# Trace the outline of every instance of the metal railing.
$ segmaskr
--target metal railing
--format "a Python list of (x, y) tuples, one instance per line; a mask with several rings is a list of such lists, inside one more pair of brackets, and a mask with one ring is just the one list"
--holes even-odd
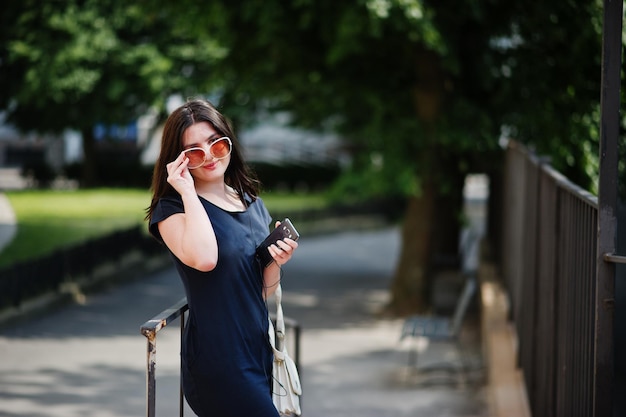
[[(185, 297), (177, 303), (152, 318), (143, 324), (140, 329), (142, 334), (147, 338), (147, 362), (146, 385), (146, 395), (147, 403), (146, 408), (148, 417), (154, 417), (156, 410), (156, 349), (157, 333), (169, 324), (180, 317), (181, 341), (185, 326), (185, 314), (188, 310), (188, 305)], [(179, 415), (182, 417), (184, 412), (184, 399), (181, 383), (179, 401)]]
[[(518, 144), (511, 143), (507, 151), (503, 185), (502, 274), (510, 296), (512, 318), (515, 324), (519, 341), (518, 360), (523, 373), (532, 414), (536, 417), (551, 416), (594, 416), (595, 375), (598, 363), (604, 359), (597, 356), (594, 344), (596, 306), (598, 207), (597, 198), (569, 181), (546, 163)], [(613, 343), (608, 339), (602, 343)]]
[[(156, 354), (157, 350), (156, 345), (158, 332), (176, 320), (180, 318), (181, 344), (185, 328), (185, 318), (189, 308), (185, 297), (178, 302), (172, 306), (158, 314), (143, 324), (140, 329), (141, 333), (147, 338), (147, 359), (146, 382), (146, 413), (147, 417), (155, 417), (156, 409)], [(293, 332), (293, 336), (288, 339), (292, 340), (293, 356), (296, 365), (300, 370), (300, 346), (301, 328), (298, 322), (292, 319), (286, 317), (284, 318), (286, 330)], [(179, 394), (179, 416), (183, 417), (184, 413), (184, 397), (181, 379)], [(270, 314), (272, 321), (275, 321), (275, 316)]]

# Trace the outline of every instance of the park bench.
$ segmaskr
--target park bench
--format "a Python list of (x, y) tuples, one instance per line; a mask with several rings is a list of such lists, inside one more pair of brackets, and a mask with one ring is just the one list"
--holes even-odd
[[(401, 340), (408, 338), (415, 340), (419, 338), (425, 338), (431, 341), (454, 343), (462, 363), (463, 359), (462, 350), (459, 341), (459, 336), (465, 316), (471, 301), (477, 290), (477, 280), (475, 275), (471, 274), (466, 276), (464, 287), (461, 294), (458, 298), (453, 315), (449, 317), (436, 315), (431, 316), (423, 315), (414, 315), (407, 318), (404, 322), (400, 339)], [(415, 342), (409, 350), (409, 366), (413, 368), (418, 368), (418, 348)], [(461, 362), (461, 369), (462, 371), (466, 368)]]

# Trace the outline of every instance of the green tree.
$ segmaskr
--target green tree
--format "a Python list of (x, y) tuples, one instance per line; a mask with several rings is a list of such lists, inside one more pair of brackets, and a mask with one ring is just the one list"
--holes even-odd
[[(439, 254), (455, 253), (459, 229), (464, 175), (472, 168), (475, 154), (495, 149), (495, 127), (479, 100), (470, 100), (464, 95), (483, 92), (475, 83), (463, 80), (483, 64), (478, 60), (461, 63), (450, 50), (449, 43), (437, 26), (437, 17), (433, 9), (416, 0), (338, 2), (327, 0), (316, 1), (295, 0), (291, 1), (213, 1), (206, 5), (204, 13), (178, 14), (180, 20), (197, 28), (200, 34), (217, 40), (228, 52), (217, 65), (223, 77), (221, 106), (231, 115), (246, 112), (258, 105), (278, 111), (287, 109), (294, 117), (293, 123), (301, 126), (336, 130), (355, 143), (356, 161), (342, 186), (342, 193), (353, 198), (400, 194), (409, 196), (402, 251), (394, 286), (394, 310), (407, 311), (426, 305), (427, 279), (436, 265), (432, 261)], [(469, 49), (485, 39), (466, 37)], [(188, 2), (179, 11), (196, 3)], [(464, 49), (460, 54), (472, 55)]]
[(602, 19), (602, 0), (588, 0), (575, 2), (560, 2), (552, 4), (531, 4), (521, 1), (511, 3), (509, 30), (506, 39), (500, 38), (496, 50), (501, 56), (502, 75), (506, 81), (498, 95), (497, 107), (500, 111), (502, 124), (508, 127), (511, 136), (530, 145), (541, 155), (551, 156), (553, 165), (570, 179), (585, 188), (595, 190), (595, 180), (597, 176), (600, 106)]
[(497, 171), (501, 129), (553, 156), (553, 164), (584, 186), (593, 173), (593, 147), (597, 134), (600, 69), (600, 0), (530, 4), (521, 0), (437, 0), (214, 0), (210, 2), (146, 0), (126, 4), (120, 0), (48, 1), (5, 2), (0, 19), (0, 107), (7, 108), (12, 121), (26, 129), (48, 130), (75, 127), (88, 139), (94, 122), (126, 122), (171, 93), (190, 95), (219, 90), (223, 111), (241, 121), (259, 107), (276, 111), (289, 110), (296, 125), (335, 130), (352, 142), (356, 161), (338, 185), (343, 194), (355, 199), (383, 195), (403, 195), (408, 197), (401, 252), (392, 287), (392, 310), (402, 313), (428, 307), (428, 284), (444, 256), (455, 255), (461, 218), (462, 186), (466, 173)]
[(199, 9), (195, 1), (183, 1), (177, 18), (197, 28), (199, 35), (215, 39), (228, 51), (217, 66), (224, 77), (222, 107), (230, 114), (245, 113), (259, 104), (274, 110), (289, 110), (298, 126), (333, 128), (355, 143), (356, 162), (341, 183), (343, 193), (357, 198), (385, 194), (403, 194), (409, 198), (403, 229), (403, 244), (392, 287), (392, 310), (402, 313), (428, 307), (428, 285), (442, 255), (455, 255), (461, 218), (462, 184), (468, 172), (494, 172), (500, 159), (498, 141), (503, 126), (519, 140), (538, 144), (538, 150), (551, 152), (556, 166), (576, 173), (578, 178), (588, 178), (589, 155), (599, 95), (599, 21), (602, 11), (597, 1), (528, 4), (522, 1), (464, 0), (356, 0), (352, 1), (316, 0), (213, 1)]
[(0, 108), (6, 109), (9, 122), (26, 131), (59, 132), (70, 127), (82, 133), (84, 157), (83, 183), (88, 186), (94, 182), (94, 143), (93, 128), (96, 123), (125, 124), (134, 120), (153, 106), (163, 107), (165, 97), (174, 92), (180, 93), (191, 87), (195, 92), (201, 85), (207, 85), (206, 75), (214, 58), (220, 56), (222, 50), (208, 40), (201, 44), (185, 26), (173, 28), (167, 15), (159, 10), (144, 10), (139, 3), (111, 0), (27, 1), (20, 2), (12, 1), (3, 3), (0, 19)]

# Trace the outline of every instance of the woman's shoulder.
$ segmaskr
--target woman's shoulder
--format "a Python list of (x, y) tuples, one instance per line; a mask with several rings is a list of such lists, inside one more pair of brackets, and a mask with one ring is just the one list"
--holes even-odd
[(248, 211), (250, 211), (263, 219), (263, 222), (269, 224), (271, 221), (271, 217), (268, 210), (265, 205), (264, 201), (261, 197), (257, 196), (248, 206)]
[(158, 222), (174, 214), (184, 212), (184, 208), (183, 204), (182, 199), (179, 195), (169, 195), (162, 197), (157, 201), (152, 217), (152, 223)]
[(263, 199), (259, 196), (255, 196), (253, 197), (246, 193), (245, 195), (244, 193), (244, 201), (245, 201), (248, 208), (265, 209), (265, 205)]
[(179, 196), (170, 195), (159, 198), (155, 205), (154, 209), (150, 218), (149, 226), (149, 230), (152, 235), (160, 241), (162, 240), (157, 224), (175, 214), (184, 212), (182, 200)]

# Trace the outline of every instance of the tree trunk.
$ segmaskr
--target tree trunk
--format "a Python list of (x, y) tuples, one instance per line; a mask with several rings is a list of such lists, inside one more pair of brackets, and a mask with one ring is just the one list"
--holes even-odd
[(404, 315), (425, 310), (428, 304), (428, 288), (429, 265), (431, 257), (431, 237), (433, 232), (431, 220), (433, 215), (435, 187), (431, 180), (423, 184), (421, 196), (412, 196), (408, 202), (402, 230), (402, 240), (401, 251), (391, 287), (392, 299), (389, 307), (392, 314)]
[(433, 256), (432, 262), (433, 266), (431, 269), (434, 274), (443, 269), (456, 268), (460, 266), (459, 239), (463, 221), (463, 191), (466, 173), (454, 169), (458, 165), (455, 160), (447, 160), (441, 164), (447, 167), (446, 175), (444, 180), (446, 185), (445, 187), (446, 192), (437, 192), (435, 204), (436, 210), (434, 210), (432, 222), (434, 226), (434, 232), (432, 236)]
[(402, 233), (402, 247), (391, 288), (392, 298), (389, 307), (389, 313), (400, 315), (427, 311), (430, 306), (430, 291), (434, 273), (449, 260), (455, 260), (458, 254), (458, 243), (464, 174), (459, 171), (456, 158), (443, 157), (437, 150), (437, 139), (436, 124), (441, 112), (444, 94), (445, 76), (439, 62), (439, 57), (434, 52), (422, 49), (416, 53), (416, 85), (413, 93), (416, 116), (421, 122), (426, 138), (422, 153), (418, 158), (418, 173), (422, 186), (420, 195), (411, 197), (405, 215)]
[(97, 165), (95, 143), (95, 138), (93, 134), (93, 129), (85, 128), (81, 130), (82, 135), (83, 157), (81, 177), (81, 187), (87, 188), (95, 186), (97, 177)]
[(395, 315), (403, 315), (427, 312), (431, 306), (430, 296), (434, 278), (439, 271), (452, 268), (456, 269), (460, 267), (459, 250), (459, 236), (461, 228), (461, 216), (463, 204), (463, 193), (464, 174), (456, 173), (446, 180), (453, 183), (445, 194), (441, 193), (441, 183), (435, 179), (424, 180), (421, 195), (411, 197), (408, 203), (402, 228), (402, 246), (391, 287), (392, 297), (388, 312)]

